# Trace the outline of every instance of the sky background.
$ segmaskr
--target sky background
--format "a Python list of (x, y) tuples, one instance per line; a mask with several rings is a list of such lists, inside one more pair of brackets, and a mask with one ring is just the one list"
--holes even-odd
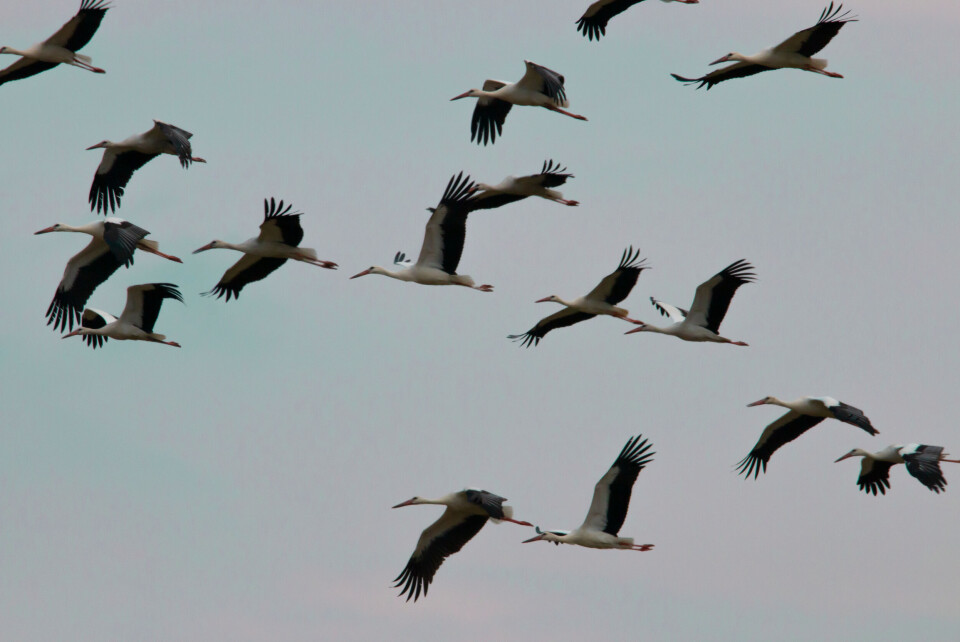
[[(6, 214), (0, 254), (5, 310), (0, 319), (0, 638), (7, 640), (107, 640), (504, 639), (954, 640), (960, 627), (960, 467), (944, 463), (948, 492), (936, 496), (897, 466), (886, 497), (867, 496), (856, 487), (859, 461), (832, 462), (855, 446), (877, 451), (891, 443), (935, 443), (958, 455), (956, 298), (960, 293), (957, 214), (959, 9), (949, 1), (850, 3), (858, 15), (823, 52), (843, 81), (787, 69), (695, 91), (667, 74), (698, 76), (729, 50), (752, 53), (816, 22), (822, 3), (704, 2), (695, 6), (646, 2), (614, 19), (598, 45), (574, 31), (588, 0), (451, 2), (233, 2), (228, 12), (215, 2), (117, 0), (85, 52), (107, 75), (62, 67), (1, 87), (4, 128), (0, 198)], [(44, 314), (68, 259), (89, 241), (84, 235), (31, 235), (55, 222), (92, 222), (86, 198), (100, 154), (83, 148), (147, 130), (153, 117), (194, 132), (193, 153), (209, 160), (184, 172), (172, 156), (156, 159), (133, 176), (118, 215), (145, 228), (182, 266), (143, 253), (94, 292), (89, 305), (119, 314), (129, 285), (160, 281), (179, 284), (186, 303), (166, 302), (155, 327), (184, 348), (112, 341), (96, 352), (45, 327)], [(648, 554), (520, 544), (532, 531), (510, 524), (490, 525), (439, 570), (427, 598), (406, 604), (390, 586), (439, 507), (388, 508), (414, 495), (435, 496), (473, 486), (508, 497), (517, 517), (553, 529), (579, 526), (598, 480), (629, 437), (642, 432), (658, 453), (639, 477), (622, 534), (657, 546)], [(754, 263), (759, 281), (739, 289), (721, 330), (750, 348), (688, 343), (653, 334), (623, 336), (629, 325), (605, 317), (552, 333), (537, 348), (523, 349), (507, 340), (558, 308), (535, 299), (586, 294), (633, 244), (651, 264), (624, 305), (633, 317), (660, 324), (649, 295), (686, 307), (697, 284), (740, 257)], [(486, 183), (538, 171), (546, 157), (561, 161), (575, 176), (562, 190), (579, 208), (533, 199), (471, 216), (460, 271), (495, 287), (494, 294), (350, 276), (403, 250), (416, 257), (428, 213), (456, 171)], [(240, 256), (227, 250), (189, 254), (215, 238), (238, 242), (255, 235), (269, 195), (303, 210), (304, 245), (342, 266), (337, 272), (289, 263), (230, 303), (201, 297)], [(590, 121), (516, 107), (493, 147), (469, 143), (472, 100), (448, 101), (487, 78), (517, 81), (527, 58), (564, 74), (572, 110)], [(765, 396), (829, 395), (865, 410), (880, 436), (829, 420), (775, 454), (764, 477), (745, 482), (733, 469), (782, 409), (744, 406)], [(78, 9), (74, 0), (47, 0), (4, 6), (0, 44), (23, 47), (49, 36)]]

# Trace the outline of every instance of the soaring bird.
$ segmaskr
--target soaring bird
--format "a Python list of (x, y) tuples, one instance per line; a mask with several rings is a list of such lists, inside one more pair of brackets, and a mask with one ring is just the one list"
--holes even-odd
[(734, 341), (719, 335), (719, 327), (723, 320), (736, 290), (743, 284), (753, 282), (755, 278), (752, 265), (745, 260), (738, 260), (697, 287), (694, 299), (689, 311), (658, 301), (651, 297), (651, 302), (662, 314), (669, 317), (675, 323), (666, 327), (658, 327), (639, 321), (633, 321), (638, 327), (625, 333), (654, 332), (674, 336), (686, 341), (726, 343), (741, 346), (749, 345), (741, 341)]
[(206, 163), (204, 159), (192, 156), (192, 150), (189, 140), (193, 134), (175, 126), (154, 120), (154, 126), (146, 132), (132, 136), (117, 143), (107, 140), (88, 147), (87, 150), (104, 148), (101, 161), (95, 173), (88, 199), (92, 210), (106, 214), (108, 209), (113, 212), (118, 208), (126, 186), (135, 171), (160, 154), (178, 155), (182, 168), (188, 168), (191, 162)]
[(861, 410), (830, 397), (803, 397), (790, 401), (783, 401), (771, 395), (748, 405), (748, 407), (763, 405), (776, 405), (787, 408), (788, 412), (766, 427), (753, 449), (737, 466), (739, 472), (745, 474), (745, 478), (749, 478), (751, 474), (756, 478), (761, 470), (766, 473), (767, 462), (774, 452), (785, 444), (797, 438), (827, 418), (832, 418), (858, 427), (872, 435), (879, 434)]
[(541, 172), (537, 174), (518, 177), (510, 176), (506, 178), (498, 184), (492, 186), (484, 183), (477, 183), (473, 189), (476, 193), (471, 210), (488, 209), (495, 208), (524, 199), (531, 196), (536, 196), (569, 206), (576, 206), (580, 204), (576, 201), (565, 200), (562, 194), (553, 188), (564, 184), (568, 178), (573, 178), (572, 174), (566, 173), (566, 168), (549, 160), (544, 162)]
[(799, 31), (774, 47), (749, 56), (734, 52), (730, 53), (709, 64), (713, 65), (736, 60), (735, 64), (717, 70), (698, 78), (687, 78), (674, 74), (670, 74), (678, 81), (689, 84), (698, 83), (698, 89), (704, 86), (708, 89), (717, 84), (726, 80), (745, 77), (773, 69), (794, 68), (812, 72), (835, 78), (843, 78), (840, 74), (826, 71), (828, 60), (812, 57), (829, 43), (846, 23), (856, 21), (856, 17), (848, 17), (850, 11), (840, 14), (842, 4), (835, 8), (833, 2), (823, 11), (817, 23), (812, 27)]
[(136, 249), (155, 254), (172, 261), (182, 263), (179, 258), (160, 252), (156, 241), (145, 239), (149, 232), (125, 220), (113, 217), (80, 226), (57, 223), (50, 227), (37, 231), (37, 235), (53, 232), (76, 232), (88, 234), (93, 238), (87, 246), (68, 261), (60, 283), (46, 314), (48, 325), (52, 324), (55, 330), (64, 331), (68, 326), (72, 330), (75, 322), (80, 322), (83, 309), (92, 292), (122, 266), (133, 265), (133, 254)]
[(537, 527), (537, 536), (523, 542), (545, 541), (557, 544), (570, 544), (599, 549), (617, 549), (647, 551), (653, 548), (652, 544), (637, 545), (632, 538), (619, 537), (618, 534), (627, 514), (633, 486), (639, 473), (652, 459), (653, 452), (648, 452), (651, 447), (646, 439), (641, 442), (641, 434), (628, 441), (611, 467), (595, 486), (593, 498), (588, 514), (582, 525), (573, 531), (542, 531)]
[(192, 252), (196, 254), (211, 249), (231, 249), (245, 253), (243, 257), (227, 270), (214, 288), (205, 294), (212, 294), (219, 298), (226, 296), (226, 301), (238, 297), (241, 290), (247, 284), (263, 279), (290, 259), (329, 269), (337, 269), (337, 264), (329, 261), (319, 260), (314, 249), (298, 247), (304, 235), (300, 222), (301, 211), (291, 213), (292, 205), (285, 206), (282, 200), (278, 203), (272, 198), (264, 200), (264, 220), (261, 224), (259, 235), (239, 244), (216, 240)]
[(119, 319), (105, 312), (89, 308), (84, 310), (79, 328), (63, 336), (64, 339), (73, 336), (83, 336), (87, 343), (95, 349), (108, 339), (150, 341), (180, 348), (178, 343), (166, 340), (164, 335), (152, 332), (164, 299), (173, 299), (183, 302), (182, 295), (174, 284), (166, 283), (150, 283), (128, 287), (126, 304)]
[(0, 54), (10, 54), (23, 56), (0, 72), (0, 84), (29, 77), (50, 69), (62, 63), (72, 65), (97, 73), (106, 73), (103, 69), (91, 65), (92, 59), (88, 56), (75, 53), (89, 42), (97, 30), (109, 6), (104, 0), (83, 0), (77, 14), (67, 22), (54, 34), (45, 40), (24, 50), (20, 50), (7, 46), (0, 47)]
[(513, 105), (538, 106), (581, 120), (587, 120), (584, 116), (571, 113), (561, 108), (568, 106), (564, 85), (564, 77), (558, 73), (547, 68), (525, 60), (526, 72), (518, 82), (512, 83), (489, 79), (485, 80), (482, 89), (472, 89), (451, 99), (456, 100), (469, 97), (478, 98), (471, 122), (471, 140), (481, 144), (494, 143), (497, 135), (502, 134), (502, 128), (507, 115)]
[(935, 493), (945, 491), (946, 481), (939, 467), (940, 462), (960, 463), (960, 460), (946, 459), (949, 455), (943, 452), (943, 447), (917, 444), (891, 445), (875, 454), (856, 448), (836, 460), (836, 463), (848, 458), (859, 456), (863, 458), (861, 465), (861, 472), (857, 482), (861, 490), (868, 494), (884, 494), (889, 486), (889, 471), (893, 465), (903, 463), (910, 474)]
[[(577, 22), (577, 30), (590, 40), (599, 39), (604, 35), (609, 20), (644, 0), (598, 0), (590, 5), (582, 16)], [(686, 4), (697, 4), (700, 0), (660, 0), (664, 2), (678, 2)]]
[(507, 499), (484, 490), (467, 489), (462, 491), (449, 494), (437, 499), (427, 499), (416, 497), (396, 505), (392, 508), (424, 504), (445, 505), (446, 509), (440, 518), (422, 532), (415, 549), (406, 566), (394, 581), (397, 588), (403, 586), (399, 596), (407, 595), (407, 600), (417, 600), (422, 592), (425, 597), (436, 572), (446, 558), (457, 552), (480, 531), (489, 519), (512, 522), (524, 526), (533, 526), (529, 523), (513, 519), (513, 508), (503, 504)]
[(615, 306), (629, 295), (642, 271), (648, 268), (644, 259), (639, 259), (640, 249), (634, 251), (631, 245), (623, 253), (617, 269), (602, 279), (600, 283), (585, 296), (568, 301), (553, 294), (535, 302), (554, 302), (566, 306), (562, 310), (542, 319), (526, 333), (518, 335), (508, 335), (509, 339), (518, 340), (523, 347), (535, 346), (551, 330), (572, 325), (599, 315), (607, 315), (635, 322), (628, 318), (628, 310)]

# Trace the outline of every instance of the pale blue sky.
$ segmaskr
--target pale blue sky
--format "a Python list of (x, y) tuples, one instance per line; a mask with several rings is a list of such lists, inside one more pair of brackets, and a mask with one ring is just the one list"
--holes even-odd
[[(14, 640), (203, 640), (592, 638), (670, 640), (953, 640), (960, 625), (960, 466), (944, 469), (951, 486), (938, 497), (895, 467), (887, 497), (867, 497), (856, 488), (857, 462), (831, 463), (849, 449), (919, 441), (960, 453), (956, 414), (958, 336), (953, 317), (960, 288), (955, 186), (958, 169), (957, 7), (945, 1), (847, 3), (859, 16), (822, 52), (843, 81), (790, 70), (768, 73), (697, 92), (667, 74), (699, 75), (729, 50), (754, 53), (817, 21), (822, 4), (705, 0), (695, 7), (647, 1), (615, 19), (600, 44), (584, 40), (573, 27), (588, 0), (455, 2), (233, 2), (228, 12), (213, 3), (116, 1), (86, 52), (107, 75), (63, 67), (2, 87), (5, 233), (0, 254), (6, 310), (0, 321), (0, 404), (0, 638)], [(91, 306), (118, 313), (130, 284), (167, 280), (181, 285), (187, 304), (166, 303), (156, 327), (183, 349), (116, 341), (95, 352), (46, 328), (43, 316), (67, 260), (87, 242), (75, 235), (30, 236), (55, 222), (92, 222), (85, 198), (100, 155), (84, 147), (146, 130), (154, 117), (194, 132), (194, 153), (210, 161), (184, 172), (173, 158), (156, 159), (133, 177), (118, 215), (145, 227), (183, 266), (142, 254), (93, 293)], [(489, 526), (439, 570), (428, 598), (406, 604), (390, 586), (439, 508), (388, 509), (402, 500), (478, 486), (509, 497), (518, 517), (551, 528), (573, 528), (583, 520), (594, 485), (629, 436), (648, 436), (658, 454), (638, 480), (622, 534), (657, 546), (646, 554), (521, 544), (529, 532), (513, 525)], [(507, 340), (556, 308), (532, 302), (550, 294), (579, 297), (611, 270), (630, 243), (652, 264), (625, 303), (634, 317), (658, 323), (649, 295), (686, 307), (697, 284), (737, 258), (751, 260), (760, 279), (739, 291), (722, 329), (752, 347), (685, 344), (669, 337), (623, 334), (627, 324), (602, 318), (548, 335), (537, 349), (523, 350)], [(484, 183), (536, 171), (546, 157), (565, 163), (576, 176), (562, 190), (579, 208), (529, 201), (471, 217), (460, 271), (497, 288), (493, 294), (347, 277), (402, 250), (416, 255), (427, 216), (451, 174), (463, 170)], [(256, 233), (265, 195), (284, 199), (303, 211), (304, 245), (342, 266), (338, 272), (288, 264), (229, 304), (200, 297), (239, 256), (228, 251), (189, 254), (214, 238), (240, 242)], [(488, 78), (518, 80), (525, 57), (565, 74), (572, 111), (588, 116), (586, 124), (533, 108), (515, 108), (494, 147), (469, 143), (470, 102), (448, 100)], [(831, 395), (867, 411), (880, 436), (829, 421), (776, 453), (764, 478), (746, 482), (732, 471), (779, 409), (744, 407), (767, 394), (788, 397)], [(46, 37), (78, 9), (75, 0), (47, 0), (4, 7), (0, 43), (22, 47)]]

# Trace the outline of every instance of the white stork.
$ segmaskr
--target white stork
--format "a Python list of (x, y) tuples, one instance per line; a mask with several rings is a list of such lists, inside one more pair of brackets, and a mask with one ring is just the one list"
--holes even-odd
[[(590, 40), (599, 39), (604, 35), (609, 20), (644, 0), (598, 0), (590, 5), (582, 16), (577, 22), (577, 30)], [(678, 2), (686, 4), (697, 4), (700, 0), (660, 0), (664, 2)]]
[(641, 434), (628, 441), (607, 473), (597, 482), (588, 515), (580, 527), (572, 531), (542, 531), (537, 527), (537, 536), (523, 542), (543, 541), (576, 545), (599, 549), (615, 549), (647, 551), (653, 548), (652, 544), (637, 545), (632, 538), (617, 536), (627, 514), (633, 486), (639, 473), (652, 459), (653, 452), (648, 452), (651, 446), (646, 439), (641, 441)]
[(628, 310), (615, 306), (627, 297), (635, 285), (641, 272), (649, 267), (645, 264), (646, 259), (639, 260), (640, 249), (634, 251), (631, 245), (623, 253), (617, 269), (602, 279), (600, 283), (585, 296), (568, 301), (553, 294), (535, 302), (556, 302), (566, 307), (562, 310), (542, 319), (526, 333), (519, 335), (508, 335), (509, 339), (518, 340), (523, 347), (535, 346), (551, 330), (572, 325), (602, 314), (612, 316), (633, 322), (628, 316)]
[(173, 299), (183, 302), (182, 295), (174, 284), (166, 283), (152, 283), (131, 286), (127, 288), (127, 302), (119, 319), (105, 312), (89, 308), (84, 310), (79, 328), (63, 336), (64, 339), (73, 336), (83, 336), (88, 344), (95, 349), (108, 339), (125, 340), (135, 340), (155, 342), (179, 348), (181, 344), (171, 341), (167, 341), (164, 335), (152, 332), (164, 299)]
[(785, 444), (794, 440), (827, 418), (832, 418), (858, 427), (872, 435), (879, 434), (861, 410), (830, 397), (803, 397), (790, 401), (783, 401), (771, 395), (748, 405), (748, 407), (763, 405), (776, 405), (787, 408), (788, 412), (766, 427), (756, 444), (749, 454), (737, 464), (737, 470), (748, 478), (752, 475), (756, 479), (761, 469), (765, 473), (768, 460), (776, 450)]
[(459, 285), (490, 293), (494, 286), (486, 284), (477, 286), (471, 277), (456, 273), (464, 246), (467, 218), (474, 202), (471, 194), (475, 184), (461, 172), (451, 177), (437, 208), (428, 208), (431, 214), (425, 229), (424, 239), (417, 262), (409, 266), (404, 261), (405, 255), (398, 251), (394, 263), (404, 268), (398, 271), (390, 271), (378, 266), (373, 266), (351, 277), (353, 279), (370, 274), (378, 274), (401, 280), (427, 285)]
[(826, 71), (828, 60), (812, 57), (829, 43), (846, 23), (856, 21), (855, 17), (848, 18), (849, 11), (841, 15), (842, 4), (835, 9), (832, 1), (823, 11), (819, 20), (814, 26), (798, 32), (774, 47), (749, 56), (734, 52), (730, 53), (709, 64), (713, 65), (725, 62), (736, 61), (734, 64), (707, 74), (699, 78), (687, 78), (674, 74), (670, 74), (678, 81), (689, 84), (699, 82), (698, 89), (706, 85), (708, 90), (713, 86), (726, 80), (745, 77), (773, 69), (794, 68), (816, 73), (835, 78), (843, 78), (840, 74)]
[(732, 340), (718, 335), (719, 327), (723, 320), (736, 290), (743, 284), (753, 282), (755, 278), (752, 265), (742, 259), (728, 266), (705, 282), (697, 287), (694, 300), (689, 311), (658, 301), (651, 296), (651, 302), (662, 314), (669, 317), (675, 323), (666, 327), (659, 327), (636, 321), (638, 327), (625, 333), (630, 334), (638, 332), (654, 332), (674, 336), (686, 341), (726, 343), (739, 346), (748, 346), (745, 342)]
[(85, 304), (92, 292), (122, 266), (128, 267), (133, 264), (133, 255), (136, 248), (182, 264), (179, 258), (160, 252), (156, 241), (145, 239), (149, 232), (125, 220), (113, 217), (79, 226), (57, 223), (50, 227), (37, 231), (36, 235), (54, 232), (76, 232), (88, 234), (94, 237), (87, 246), (68, 261), (60, 283), (46, 313), (48, 325), (52, 324), (55, 330), (64, 331), (68, 327), (72, 330), (75, 322), (79, 322)]
[(472, 191), (477, 192), (471, 210), (495, 208), (524, 199), (531, 196), (536, 196), (568, 206), (576, 206), (580, 204), (576, 201), (563, 199), (563, 194), (551, 188), (557, 187), (565, 183), (568, 178), (573, 178), (572, 174), (566, 173), (566, 168), (549, 160), (544, 162), (541, 173), (519, 177), (509, 176), (496, 185), (490, 185), (483, 183), (477, 183)]
[(471, 122), (471, 141), (475, 140), (479, 144), (494, 143), (497, 135), (502, 134), (502, 127), (508, 113), (513, 105), (529, 106), (539, 106), (581, 120), (587, 120), (584, 116), (571, 113), (561, 108), (568, 106), (564, 86), (564, 77), (556, 72), (547, 68), (525, 60), (526, 72), (518, 82), (512, 83), (489, 79), (484, 81), (482, 90), (472, 89), (451, 99), (456, 100), (469, 97), (478, 98)]
[(893, 465), (903, 463), (909, 473), (932, 491), (938, 494), (945, 489), (947, 483), (939, 466), (940, 462), (960, 463), (960, 460), (946, 459), (949, 455), (943, 452), (943, 447), (919, 444), (892, 445), (873, 454), (857, 447), (835, 461), (838, 462), (856, 456), (864, 457), (861, 463), (861, 472), (857, 482), (861, 490), (868, 494), (885, 494), (886, 488), (890, 488), (889, 471)]
[(160, 154), (177, 155), (183, 168), (188, 168), (191, 162), (206, 163), (204, 159), (192, 156), (192, 150), (189, 140), (193, 134), (175, 126), (154, 120), (154, 126), (146, 132), (132, 136), (117, 143), (107, 140), (88, 147), (87, 150), (104, 148), (101, 161), (95, 173), (88, 198), (92, 211), (114, 211), (118, 208), (126, 186), (135, 171)]
[(529, 523), (513, 519), (513, 508), (503, 504), (507, 499), (484, 490), (467, 489), (435, 499), (426, 499), (416, 496), (391, 508), (425, 504), (442, 505), (447, 507), (439, 519), (422, 531), (416, 547), (406, 566), (394, 581), (396, 587), (403, 586), (399, 596), (407, 595), (407, 601), (418, 599), (421, 593), (425, 596), (436, 572), (446, 558), (457, 552), (480, 531), (489, 519), (512, 522), (524, 526), (533, 526)]
[(90, 41), (97, 30), (106, 12), (111, 7), (102, 0), (83, 0), (79, 11), (54, 34), (47, 39), (24, 50), (20, 50), (7, 46), (0, 47), (0, 53), (23, 56), (11, 65), (0, 71), (0, 84), (29, 77), (50, 69), (62, 63), (79, 67), (97, 73), (106, 73), (103, 69), (91, 65), (92, 58), (76, 53)]
[(263, 279), (290, 259), (296, 260), (327, 269), (337, 269), (337, 264), (329, 261), (319, 260), (314, 249), (298, 247), (304, 235), (299, 219), (301, 212), (290, 213), (293, 205), (284, 206), (282, 199), (278, 204), (273, 197), (264, 200), (264, 219), (258, 236), (239, 244), (215, 240), (193, 252), (195, 254), (212, 249), (230, 249), (242, 252), (246, 255), (228, 269), (215, 287), (205, 294), (220, 298), (226, 295), (226, 301), (238, 297), (241, 289), (249, 283)]

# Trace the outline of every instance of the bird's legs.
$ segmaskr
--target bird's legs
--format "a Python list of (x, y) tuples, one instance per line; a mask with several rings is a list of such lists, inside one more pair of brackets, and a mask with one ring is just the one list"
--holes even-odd
[(145, 247), (137, 246), (141, 251), (152, 253), (161, 257), (178, 263), (182, 263), (181, 259), (175, 256), (165, 254), (156, 249)]
[(484, 285), (474, 286), (467, 286), (483, 292), (492, 292), (493, 290), (493, 286), (488, 284), (482, 284)]
[(630, 549), (643, 552), (651, 550), (655, 546), (651, 544), (644, 544), (642, 545), (632, 545)]
[(152, 338), (148, 338), (149, 341), (155, 342), (179, 348), (183, 347), (178, 343), (173, 341), (168, 341)]
[(750, 345), (746, 343), (741, 341), (734, 341), (726, 338), (721, 337), (720, 336), (721, 342), (733, 345), (742, 346), (747, 346)]
[(79, 67), (93, 72), (102, 74), (107, 73), (103, 69), (93, 66), (75, 57), (71, 64)]
[(554, 201), (564, 205), (571, 206), (578, 206), (580, 202), (573, 200), (568, 200), (561, 198), (553, 198)]
[(803, 67), (804, 70), (825, 75), (829, 77), (838, 78), (843, 78), (842, 74), (831, 72), (808, 65), (808, 66)]
[(513, 519), (513, 518), (504, 517), (503, 516), (502, 521), (506, 521), (514, 523), (519, 525), (532, 527), (534, 525), (530, 523), (523, 521)]
[(205, 163), (207, 162), (205, 159), (197, 157), (190, 157), (190, 160), (193, 162)]
[(571, 113), (551, 104), (547, 104), (542, 106), (548, 109), (568, 116), (576, 119), (585, 121), (588, 119), (581, 115)]

